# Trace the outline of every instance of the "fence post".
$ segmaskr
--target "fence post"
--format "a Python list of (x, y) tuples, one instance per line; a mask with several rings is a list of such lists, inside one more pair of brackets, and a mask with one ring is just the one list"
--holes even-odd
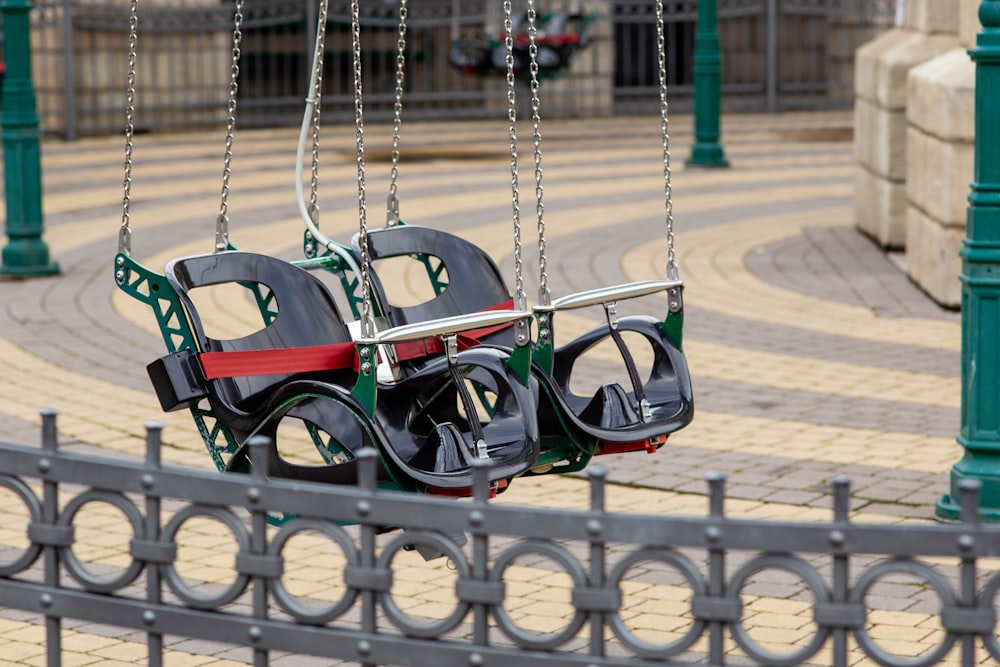
[(970, 54), (976, 66), (975, 115), (975, 166), (967, 216), (966, 234), (962, 250), (962, 374), (961, 426), (958, 441), (966, 452), (951, 469), (950, 492), (936, 503), (936, 516), (946, 520), (959, 520), (962, 481), (971, 478), (981, 481), (978, 515), (984, 521), (1000, 521), (1000, 354), (998, 335), (1000, 328), (1000, 155), (996, 152), (1000, 144), (1000, 0), (983, 0), (978, 11), (982, 29)]
[(699, 0), (697, 24), (693, 60), (694, 88), (695, 141), (690, 158), (687, 162), (688, 166), (709, 167), (729, 167), (722, 146), (719, 142), (720, 130), (721, 96), (721, 51), (717, 26), (717, 0)]
[(39, 136), (39, 123), (31, 71), (30, 24), (31, 0), (0, 0), (0, 12), (3, 16), (5, 61), (7, 68), (3, 83), (3, 112), (1, 116), (6, 209), (5, 232), (9, 240), (2, 252), (0, 274), (23, 277), (54, 274), (59, 272), (58, 264), (50, 260), (48, 247), (41, 238), (43, 230)]

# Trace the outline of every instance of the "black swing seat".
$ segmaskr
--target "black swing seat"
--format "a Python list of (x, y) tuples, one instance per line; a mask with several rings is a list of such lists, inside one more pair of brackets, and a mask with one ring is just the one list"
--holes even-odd
[[(471, 461), (488, 458), (490, 481), (507, 480), (530, 469), (538, 456), (538, 431), (534, 405), (536, 388), (517, 381), (506, 363), (508, 355), (499, 349), (471, 349), (460, 351), (452, 364), (443, 356), (399, 382), (373, 384), (375, 410), (372, 416), (352, 389), (358, 383), (360, 360), (337, 305), (323, 283), (307, 271), (280, 259), (239, 250), (179, 258), (169, 262), (164, 275), (182, 302), (199, 348), (165, 356), (148, 367), (163, 410), (181, 409), (206, 398), (221, 422), (229, 426), (243, 446), (228, 467), (243, 470), (249, 465), (245, 439), (260, 433), (272, 441), (270, 476), (345, 484), (356, 484), (355, 453), (362, 447), (375, 447), (380, 457), (382, 478), (394, 480), (403, 489), (455, 492), (472, 486)], [(235, 283), (251, 290), (263, 315), (261, 329), (238, 339), (209, 338), (190, 293), (200, 287)], [(323, 431), (330, 440), (312, 440), (323, 458), (322, 465), (300, 465), (281, 458), (278, 425), (286, 416), (304, 421), (310, 432)], [(484, 424), (462, 398), (462, 377), (468, 373), (488, 379), (496, 395), (497, 409)]]
[[(600, 386), (591, 396), (579, 396), (569, 388), (576, 363), (586, 351), (612, 335), (609, 322), (596, 327), (555, 351), (551, 375), (533, 363), (533, 374), (543, 389), (539, 401), (539, 421), (542, 437), (563, 433), (567, 419), (574, 428), (601, 441), (598, 453), (644, 449), (651, 451), (663, 444), (666, 435), (686, 426), (692, 420), (694, 407), (691, 381), (685, 356), (676, 343), (663, 331), (662, 322), (647, 316), (628, 316), (617, 319), (617, 332), (633, 332), (646, 340), (652, 349), (653, 361), (649, 377), (627, 390), (617, 383)], [(486, 311), (513, 300), (497, 265), (482, 249), (455, 235), (440, 230), (414, 225), (403, 224), (368, 231), (368, 253), (372, 262), (395, 257), (430, 255), (443, 263), (448, 285), (430, 300), (417, 305), (401, 307), (390, 304), (384, 282), (379, 278), (377, 265), (370, 275), (384, 316), (391, 326), (440, 318), (459, 313)], [(548, 310), (555, 311), (661, 291), (668, 281), (647, 281), (555, 300)], [(478, 343), (510, 350), (515, 341), (512, 327), (482, 331)], [(403, 374), (421, 368), (422, 359), (401, 362)], [(352, 241), (352, 251), (360, 257), (359, 234)], [(623, 363), (633, 364), (628, 352), (623, 349)]]

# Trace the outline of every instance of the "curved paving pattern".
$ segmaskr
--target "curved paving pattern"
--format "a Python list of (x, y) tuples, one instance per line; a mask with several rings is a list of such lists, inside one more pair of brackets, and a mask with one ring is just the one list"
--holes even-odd
[[(705, 489), (704, 475), (712, 469), (728, 473), (731, 504), (749, 516), (801, 516), (830, 505), (827, 482), (840, 472), (853, 478), (854, 511), (859, 518), (930, 519), (935, 498), (946, 490), (948, 469), (959, 456), (959, 317), (934, 305), (852, 226), (852, 151), (847, 114), (819, 113), (727, 117), (724, 137), (731, 170), (691, 170), (682, 165), (690, 144), (690, 118), (671, 121), (677, 255), (686, 288), (686, 348), (694, 378), (698, 411), (694, 424), (672, 437), (665, 454), (607, 457), (618, 506), (688, 512)], [(0, 438), (36, 442), (39, 408), (55, 406), (67, 445), (139, 457), (144, 421), (164, 421), (167, 462), (210, 467), (194, 427), (184, 414), (161, 414), (143, 369), (163, 351), (149, 312), (115, 289), (112, 266), (121, 214), (121, 138), (43, 145), (47, 241), (64, 272), (55, 278), (1, 282), (0, 351), (5, 379), (0, 385)], [(666, 259), (659, 125), (629, 118), (570, 121), (542, 126), (549, 283), (556, 295), (629, 280), (661, 277)], [(489, 251), (511, 275), (510, 175), (504, 124), (405, 125), (400, 192), (404, 219), (456, 231)], [(134, 256), (158, 271), (171, 256), (211, 250), (221, 182), (222, 134), (141, 135), (136, 146), (133, 196)], [(238, 132), (230, 199), (231, 237), (238, 247), (296, 258), (302, 238), (293, 193), (294, 129)], [(343, 241), (358, 226), (352, 128), (324, 128), (321, 180), (322, 228)], [(521, 169), (521, 218), (526, 267), (537, 262), (530, 141), (525, 141)], [(369, 225), (380, 225), (389, 165), (372, 159), (368, 165)], [(531, 478), (518, 481), (504, 499), (552, 505), (553, 480)], [(600, 321), (600, 311), (560, 314), (558, 334), (568, 337)], [(365, 135), (373, 157), (389, 146), (387, 127), (368, 127)], [(663, 312), (665, 301), (654, 297), (620, 306), (626, 312)], [(608, 358), (596, 352), (588, 376), (595, 380), (615, 371)], [(537, 293), (538, 272), (528, 268), (527, 294)], [(558, 488), (579, 488), (568, 478)], [(407, 163), (407, 148), (419, 158)]]
[[(838, 113), (735, 117), (727, 122), (725, 139), (732, 170), (687, 170), (676, 156), (672, 164), (678, 256), (686, 286), (687, 323), (686, 344), (696, 384), (699, 416), (694, 425), (674, 438), (673, 447), (693, 452), (689, 482), (696, 485), (705, 473), (705, 442), (725, 423), (730, 452), (767, 430), (873, 432), (905, 451), (920, 439), (940, 463), (936, 478), (928, 469), (917, 514), (930, 512), (926, 502), (943, 488), (943, 475), (958, 452), (952, 441), (958, 425), (958, 315), (938, 309), (851, 225), (851, 143), (828, 139), (849, 126), (849, 118)], [(50, 404), (60, 409), (63, 433), (82, 443), (128, 451), (146, 419), (167, 419), (175, 460), (203, 464), (193, 428), (175, 415), (161, 416), (149, 390), (143, 366), (161, 351), (149, 312), (114, 289), (110, 267), (121, 211), (120, 138), (44, 146), (46, 238), (65, 271), (58, 277), (0, 284), (5, 306), (0, 330), (10, 373), (2, 392), (5, 432), (22, 437), (37, 408)], [(549, 283), (556, 294), (662, 274), (665, 257), (663, 196), (656, 128), (621, 119), (574, 121), (546, 127), (543, 140)], [(510, 176), (503, 129), (487, 123), (456, 124), (445, 134), (432, 125), (406, 126), (400, 189), (404, 218), (457, 231), (487, 249), (511, 272)], [(173, 255), (209, 250), (219, 198), (221, 150), (211, 133), (140, 137), (136, 146), (133, 197), (134, 255), (156, 270)], [(293, 198), (294, 130), (241, 132), (237, 139), (231, 199), (232, 238), (238, 246), (295, 258), (301, 235)], [(347, 239), (358, 221), (350, 128), (337, 128), (324, 137), (321, 176), (322, 227), (337, 238)], [(646, 485), (679, 492), (677, 460), (624, 456), (613, 462), (612, 478)], [(528, 294), (537, 291), (533, 169), (527, 158), (520, 168), (522, 237)], [(369, 224), (379, 225), (388, 164), (376, 159), (368, 163)], [(576, 311), (561, 317), (559, 331), (565, 337), (589, 327), (601, 314)], [(832, 472), (845, 461), (805, 438), (804, 446)], [(374, 157), (385, 152), (386, 128), (370, 127), (365, 134)], [(757, 460), (777, 469), (793, 458), (779, 445)], [(687, 118), (670, 127), (675, 148), (689, 143)], [(632, 312), (661, 311), (664, 302), (654, 298), (622, 307)], [(720, 461), (712, 465), (730, 474), (739, 488), (741, 471)], [(895, 470), (927, 454), (892, 459)], [(597, 354), (594, 378), (611, 371)], [(406, 163), (407, 140), (418, 159)]]

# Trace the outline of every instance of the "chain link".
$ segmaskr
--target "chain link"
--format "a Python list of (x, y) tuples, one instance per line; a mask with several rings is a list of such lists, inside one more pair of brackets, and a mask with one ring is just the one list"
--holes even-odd
[(678, 279), (678, 268), (675, 260), (674, 235), (674, 227), (669, 140), (666, 62), (666, 51), (664, 31), (664, 17), (662, 4), (660, 0), (653, 0), (656, 7), (656, 22), (658, 53), (660, 106), (664, 175), (664, 186), (668, 258), (666, 270), (668, 279)]
[(244, 0), (236, 0), (234, 22), (231, 73), (230, 79), (224, 163), (220, 208), (216, 226), (215, 251), (219, 252), (227, 250), (229, 244), (228, 227), (228, 199), (230, 188), (231, 165), (233, 154), (232, 150), (235, 131), (238, 87), (239, 65), (241, 51), (243, 12)]
[(405, 73), (405, 64), (407, 5), (406, 0), (400, 0), (395, 79), (395, 94), (391, 161), (390, 186), (387, 202), (387, 226), (394, 226), (400, 221), (398, 191), (398, 169), (400, 154), (399, 150), (400, 138), (403, 89)]
[(321, 103), (323, 84), (323, 57), (325, 53), (325, 38), (328, 7), (328, 0), (321, 0), (318, 12), (314, 66), (315, 85), (311, 92), (313, 107), (313, 111), (311, 124), (312, 130), (311, 182), (309, 207), (308, 213), (315, 226), (319, 227), (319, 207), (318, 200)]
[(534, 151), (536, 210), (538, 239), (539, 265), (539, 303), (545, 307), (551, 304), (551, 294), (548, 286), (544, 210), (543, 195), (544, 191), (542, 183), (543, 174), (541, 165), (542, 161), (540, 122), (539, 75), (537, 39), (537, 15), (534, 0), (528, 0), (527, 7), (529, 38), (529, 60), (533, 137)]
[(132, 182), (131, 176), (133, 163), (132, 159), (134, 144), (134, 116), (137, 43), (138, 36), (138, 0), (131, 0), (129, 12), (128, 69), (127, 76), (124, 175), (123, 186), (122, 221), (119, 235), (118, 252), (131, 255), (131, 239), (132, 233), (130, 225), (131, 188)]
[(362, 296), (361, 326), (363, 336), (370, 337), (374, 335), (374, 327), (369, 279), (370, 265), (370, 255), (368, 247), (368, 237), (365, 186), (365, 158), (363, 120), (363, 101), (360, 32), (360, 15), (359, 0), (351, 0), (352, 24), (352, 40), (354, 83), (358, 194), (361, 259), (361, 275), (360, 279)]
[(507, 89), (511, 169), (512, 205), (513, 217), (515, 279), (515, 307), (525, 311), (527, 307), (523, 276), (518, 178), (517, 157), (518, 157), (516, 120), (517, 121), (515, 79), (513, 51), (513, 25), (511, 0), (503, 0), (507, 76), (506, 74)]

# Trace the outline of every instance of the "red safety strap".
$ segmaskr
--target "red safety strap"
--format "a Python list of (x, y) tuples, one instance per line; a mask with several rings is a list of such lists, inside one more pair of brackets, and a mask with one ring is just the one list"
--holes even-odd
[(353, 341), (335, 344), (316, 346), (239, 351), (213, 352), (202, 353), (198, 355), (206, 379), (211, 380), (226, 377), (287, 374), (309, 371), (356, 368), (357, 353)]
[[(327, 345), (240, 351), (206, 352), (198, 355), (206, 381), (227, 377), (289, 374), (312, 371), (349, 369), (358, 370), (355, 344), (350, 342)], [(439, 337), (423, 340), (395, 344), (397, 360), (403, 361), (444, 353), (444, 343)], [(510, 326), (512, 322), (471, 330), (458, 334), (458, 348), (463, 350), (480, 344), (480, 338)], [(484, 309), (484, 311), (513, 309), (513, 299)]]
[[(397, 361), (407, 361), (442, 354), (445, 350), (444, 340), (436, 337), (427, 339), (393, 344)], [(502, 330), (513, 325), (513, 321), (497, 325), (464, 331), (457, 335), (458, 350), (464, 350), (479, 345), (483, 337)], [(484, 309), (480, 312), (509, 309), (513, 309), (513, 298), (506, 301)]]

